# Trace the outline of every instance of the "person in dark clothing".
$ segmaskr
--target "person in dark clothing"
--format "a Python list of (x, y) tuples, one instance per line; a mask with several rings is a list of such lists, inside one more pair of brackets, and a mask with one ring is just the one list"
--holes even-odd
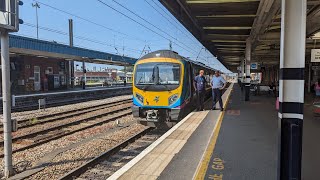
[(199, 73), (199, 75), (195, 77), (194, 82), (193, 84), (197, 94), (197, 101), (198, 103), (197, 110), (200, 111), (204, 110), (204, 104), (205, 92), (206, 80), (204, 76), (204, 70), (200, 70)]
[(269, 90), (270, 88), (269, 93), (270, 95), (272, 91), (274, 94), (274, 90), (275, 86), (273, 82), (269, 85)]

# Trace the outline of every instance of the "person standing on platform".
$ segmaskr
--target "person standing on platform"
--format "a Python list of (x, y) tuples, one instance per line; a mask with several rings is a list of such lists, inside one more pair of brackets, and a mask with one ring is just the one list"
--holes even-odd
[(213, 106), (212, 110), (215, 110), (216, 108), (216, 102), (219, 101), (220, 109), (221, 111), (225, 110), (223, 109), (222, 94), (222, 90), (225, 88), (226, 84), (227, 84), (225, 79), (220, 75), (220, 71), (216, 71), (215, 74), (212, 79), (211, 82), (213, 98)]
[(200, 70), (199, 73), (199, 75), (195, 77), (193, 85), (194, 85), (194, 88), (197, 94), (197, 101), (198, 103), (197, 110), (200, 111), (204, 110), (204, 104), (205, 92), (206, 80), (204, 76), (204, 70)]

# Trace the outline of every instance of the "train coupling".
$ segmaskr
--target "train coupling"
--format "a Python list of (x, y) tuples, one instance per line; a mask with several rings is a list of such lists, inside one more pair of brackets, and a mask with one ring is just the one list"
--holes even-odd
[(158, 121), (159, 119), (159, 111), (157, 110), (147, 110), (146, 113), (146, 117), (147, 121)]

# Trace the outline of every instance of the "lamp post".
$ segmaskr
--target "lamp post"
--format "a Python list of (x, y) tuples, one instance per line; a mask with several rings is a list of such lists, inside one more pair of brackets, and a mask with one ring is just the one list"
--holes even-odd
[(38, 8), (40, 8), (40, 5), (36, 2), (37, 3), (32, 3), (32, 7), (35, 7), (36, 9), (36, 21), (37, 35), (37, 39), (39, 39), (39, 32), (38, 17)]

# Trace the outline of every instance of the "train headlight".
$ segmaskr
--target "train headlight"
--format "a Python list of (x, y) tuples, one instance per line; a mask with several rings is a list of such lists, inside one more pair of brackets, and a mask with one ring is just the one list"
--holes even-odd
[(143, 104), (144, 100), (143, 96), (137, 93), (136, 92), (136, 97), (138, 100), (139, 101)]
[(170, 96), (168, 100), (169, 104), (170, 105), (171, 105), (175, 102), (176, 102), (178, 98), (178, 94), (173, 94), (175, 95)]

